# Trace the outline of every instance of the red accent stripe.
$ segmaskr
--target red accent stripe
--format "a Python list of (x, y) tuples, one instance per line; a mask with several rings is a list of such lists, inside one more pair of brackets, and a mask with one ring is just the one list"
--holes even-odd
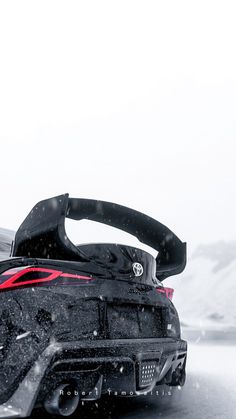
[[(0, 285), (0, 289), (5, 289), (27, 285), (35, 283), (38, 283), (51, 281), (58, 277), (63, 272), (54, 270), (41, 268), (27, 268), (15, 274), (10, 278)], [(38, 272), (49, 273), (48, 277), (40, 279), (23, 281), (19, 283), (14, 282), (29, 272)]]
[[(4, 290), (12, 288), (25, 286), (30, 285), (34, 286), (35, 285), (46, 282), (50, 282), (60, 277), (65, 277), (79, 279), (88, 281), (94, 279), (94, 278), (86, 276), (66, 273), (64, 272), (52, 269), (40, 268), (29, 267), (16, 272), (15, 269), (9, 270), (0, 275), (9, 275), (13, 272), (14, 274), (8, 279), (0, 285), (0, 290)], [(39, 279), (29, 279), (25, 281), (15, 282), (26, 274), (32, 272), (48, 273), (47, 277)]]
[(79, 279), (91, 280), (95, 278), (80, 275), (65, 273), (63, 273), (59, 276), (61, 277), (65, 277)]
[(12, 275), (16, 273), (18, 273), (20, 268), (16, 269), (18, 268), (14, 268), (10, 269), (0, 274), (0, 276), (6, 275), (7, 276)]
[(172, 300), (173, 296), (174, 290), (173, 288), (165, 287), (161, 288), (156, 288), (157, 292), (164, 294), (165, 294), (165, 296), (171, 300)]

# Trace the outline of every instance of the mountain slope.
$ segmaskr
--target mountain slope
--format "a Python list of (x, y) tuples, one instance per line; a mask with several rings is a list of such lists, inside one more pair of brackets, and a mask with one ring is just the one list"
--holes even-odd
[(0, 229), (0, 260), (8, 257), (10, 253), (11, 245), (12, 241), (14, 237), (14, 233), (13, 231), (1, 228)]
[(185, 271), (182, 275), (165, 280), (165, 285), (171, 285), (175, 290), (174, 299), (174, 303), (179, 311), (180, 317), (184, 324), (198, 328), (215, 330), (223, 330), (231, 328), (236, 328), (236, 312), (235, 308), (236, 294), (236, 242), (220, 242), (209, 245), (200, 245), (189, 260)]

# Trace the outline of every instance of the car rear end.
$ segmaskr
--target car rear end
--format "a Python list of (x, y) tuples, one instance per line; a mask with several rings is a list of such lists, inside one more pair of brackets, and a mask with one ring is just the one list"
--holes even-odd
[(171, 383), (173, 373), (184, 368), (187, 348), (186, 342), (181, 340), (178, 315), (172, 303), (163, 290), (165, 288), (125, 279), (121, 276), (116, 278), (102, 278), (70, 268), (68, 263), (57, 263), (35, 260), (34, 264), (5, 270), (0, 277), (1, 336), (0, 409), (0, 417), (7, 408), (7, 417), (28, 416), (34, 407), (44, 405), (49, 412), (63, 416), (73, 412), (79, 400), (92, 400), (100, 398), (104, 394), (110, 395), (131, 396), (150, 392), (160, 383)]

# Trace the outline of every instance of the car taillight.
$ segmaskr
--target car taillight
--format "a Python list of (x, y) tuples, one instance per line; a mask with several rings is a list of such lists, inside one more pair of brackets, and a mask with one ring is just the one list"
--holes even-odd
[(52, 269), (31, 267), (22, 268), (16, 268), (6, 271), (0, 275), (0, 290), (6, 290), (14, 288), (30, 286), (47, 285), (75, 285), (79, 283), (86, 283), (94, 279), (93, 277), (76, 274), (68, 273), (61, 271)]
[(174, 290), (173, 288), (165, 287), (159, 287), (161, 288), (156, 288), (157, 292), (167, 295), (165, 296), (171, 300), (172, 300), (173, 296)]

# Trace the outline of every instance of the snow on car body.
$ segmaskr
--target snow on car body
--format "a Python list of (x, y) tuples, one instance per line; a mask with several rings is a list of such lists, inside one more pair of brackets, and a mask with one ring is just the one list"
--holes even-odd
[[(12, 257), (0, 263), (0, 305), (1, 309), (0, 326), (1, 341), (0, 354), (1, 361), (0, 382), (0, 417), (27, 417), (35, 406), (44, 406), (49, 413), (67, 416), (75, 411), (80, 400), (97, 400), (104, 394), (115, 394), (132, 396), (150, 393), (155, 388), (164, 383), (171, 385), (183, 385), (185, 380), (185, 369), (187, 350), (187, 343), (181, 339), (178, 314), (171, 300), (172, 290), (163, 287), (162, 281), (167, 277), (182, 272), (186, 263), (186, 246), (165, 226), (148, 216), (120, 205), (100, 201), (71, 198), (66, 194), (40, 202), (35, 206), (17, 231), (12, 249)], [(159, 252), (156, 259), (145, 251), (134, 247), (111, 243), (100, 243), (75, 246), (68, 238), (65, 231), (65, 217), (78, 220), (87, 219), (103, 223), (124, 230)]]

